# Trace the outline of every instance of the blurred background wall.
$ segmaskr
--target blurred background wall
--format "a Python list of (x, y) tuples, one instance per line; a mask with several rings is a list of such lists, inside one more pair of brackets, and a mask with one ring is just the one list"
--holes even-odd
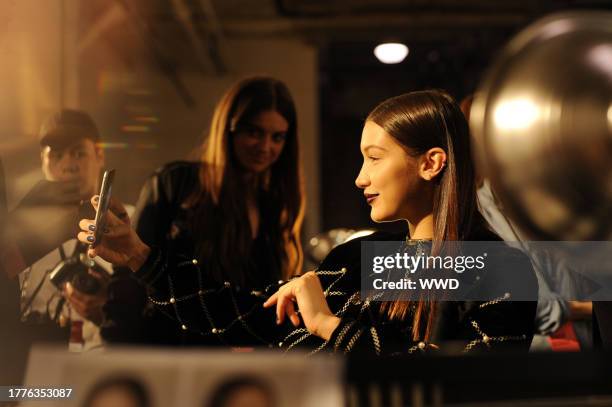
[[(0, 9), (0, 155), (6, 168), (7, 186), (9, 201), (9, 207), (40, 178), (40, 156), (37, 137), (38, 128), (43, 118), (50, 112), (62, 105), (78, 106), (78, 65), (66, 55), (74, 53), (67, 49), (74, 43), (77, 32), (74, 3), (70, 1), (54, 0), (43, 2), (30, 0), (22, 1), (8, 1), (2, 2)], [(61, 21), (71, 21), (62, 26)]]

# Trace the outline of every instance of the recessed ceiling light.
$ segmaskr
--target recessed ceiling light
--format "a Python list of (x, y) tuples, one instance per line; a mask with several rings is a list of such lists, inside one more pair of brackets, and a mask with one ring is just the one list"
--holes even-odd
[(396, 64), (401, 62), (405, 59), (408, 54), (409, 50), (405, 44), (399, 43), (382, 43), (375, 47), (374, 54), (379, 61), (386, 64)]

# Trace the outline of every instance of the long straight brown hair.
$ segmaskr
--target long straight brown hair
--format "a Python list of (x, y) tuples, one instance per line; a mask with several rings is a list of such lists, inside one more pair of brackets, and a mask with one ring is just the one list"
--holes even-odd
[[(477, 207), (475, 172), (471, 155), (469, 129), (464, 116), (459, 107), (452, 97), (443, 91), (437, 90), (429, 90), (408, 93), (388, 99), (379, 104), (369, 115), (366, 120), (376, 123), (401, 144), (409, 155), (417, 157), (435, 147), (441, 148), (447, 153), (446, 167), (434, 178), (433, 211), (434, 226), (432, 248), (432, 256), (439, 252), (444, 241), (468, 240), (474, 231), (482, 226), (482, 218), (479, 214)], [(405, 319), (410, 309), (414, 309), (412, 331), (413, 340), (429, 340), (436, 315), (436, 301), (423, 300), (418, 302), (402, 301), (384, 302), (382, 309), (391, 318)]]
[[(200, 188), (186, 201), (186, 206), (192, 209), (192, 226), (196, 232), (198, 255), (208, 261), (207, 267), (217, 281), (229, 280), (243, 285), (247, 277), (243, 274), (249, 264), (253, 240), (248, 214), (246, 191), (254, 186), (258, 195), (266, 195), (258, 201), (260, 216), (265, 211), (268, 227), (266, 239), (273, 247), (273, 256), (278, 262), (277, 267), (281, 277), (286, 278), (300, 271), (303, 257), (300, 239), (300, 234), (304, 210), (304, 198), (297, 132), (297, 117), (294, 103), (286, 85), (280, 81), (269, 77), (251, 77), (238, 82), (227, 91), (216, 106), (208, 135), (204, 142), (200, 175)], [(268, 111), (277, 111), (289, 124), (285, 144), (277, 161), (266, 171), (247, 181), (234, 153), (232, 141), (233, 133), (239, 126), (246, 124), (259, 114)]]

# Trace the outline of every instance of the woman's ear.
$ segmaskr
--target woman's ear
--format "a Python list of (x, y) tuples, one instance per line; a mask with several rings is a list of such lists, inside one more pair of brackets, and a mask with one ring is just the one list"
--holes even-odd
[(425, 180), (430, 181), (437, 177), (442, 172), (446, 165), (447, 155), (443, 149), (439, 147), (434, 147), (422, 154), (419, 160), (419, 176)]

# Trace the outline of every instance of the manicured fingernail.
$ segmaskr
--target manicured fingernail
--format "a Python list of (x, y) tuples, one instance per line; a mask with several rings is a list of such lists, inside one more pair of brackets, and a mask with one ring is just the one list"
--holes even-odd
[(90, 231), (94, 231), (96, 230), (96, 226), (94, 224), (90, 224), (88, 227), (88, 228)]
[(93, 243), (95, 239), (94, 236), (87, 236), (87, 241)]

